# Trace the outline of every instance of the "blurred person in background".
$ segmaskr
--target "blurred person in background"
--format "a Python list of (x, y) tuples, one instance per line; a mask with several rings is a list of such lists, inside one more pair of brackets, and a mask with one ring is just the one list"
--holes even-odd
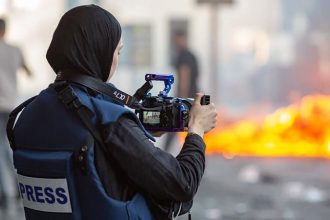
[(6, 23), (5, 19), (0, 18), (0, 205), (5, 203), (7, 199), (8, 195), (8, 191), (9, 187), (6, 185), (7, 179), (6, 180), (8, 172), (13, 181), (15, 181), (14, 173), (9, 146), (6, 135), (6, 123), (8, 119), (9, 114), (16, 104), (17, 92), (17, 84), (16, 73), (19, 68), (23, 68), (27, 75), (31, 76), (31, 73), (24, 61), (22, 53), (19, 48), (9, 44), (5, 41)]
[[(197, 82), (199, 74), (198, 67), (198, 63), (195, 55), (191, 52), (189, 48), (188, 49), (187, 34), (183, 31), (176, 31), (174, 34), (174, 41), (175, 53), (173, 61), (173, 65), (175, 68), (177, 76), (177, 96), (181, 98), (193, 98), (198, 90)], [(167, 133), (165, 139), (163, 149), (168, 152), (170, 151), (172, 146), (173, 142), (177, 136), (176, 133)]]
[[(214, 104), (200, 105), (202, 94), (197, 92), (191, 111), (187, 135), (180, 154), (176, 157), (154, 146), (152, 135), (144, 129), (134, 113), (123, 106), (120, 98), (114, 94), (101, 93), (96, 89), (91, 88), (91, 84), (114, 90), (123, 98), (123, 93), (109, 83), (116, 70), (120, 53), (123, 46), (120, 24), (111, 13), (95, 5), (74, 7), (63, 15), (55, 31), (46, 56), (49, 63), (57, 75), (57, 80), (34, 99), (30, 99), (18, 108), (17, 112), (25, 106), (13, 129), (9, 129), (8, 136), (11, 141), (14, 152), (15, 164), (19, 174), (19, 183), (27, 220), (46, 219), (104, 219), (119, 220), (123, 219), (168, 220), (188, 212), (191, 208), (205, 168), (205, 144), (203, 140), (204, 133), (214, 128), (217, 115)], [(14, 124), (16, 117), (10, 117), (9, 124)]]
[(179, 97), (186, 98), (193, 98), (198, 90), (197, 82), (199, 74), (198, 67), (198, 63), (196, 57), (188, 47), (187, 36), (185, 32), (181, 31), (176, 31), (174, 38), (174, 43), (176, 51), (175, 60), (174, 58), (173, 64), (177, 72), (178, 77), (177, 92)]

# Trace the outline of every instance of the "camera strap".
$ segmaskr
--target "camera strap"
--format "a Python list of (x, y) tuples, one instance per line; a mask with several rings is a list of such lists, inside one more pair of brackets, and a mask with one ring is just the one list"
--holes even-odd
[(61, 72), (59, 74), (58, 72), (55, 82), (66, 81), (76, 83), (84, 86), (90, 89), (110, 97), (116, 101), (117, 101), (122, 104), (134, 109), (138, 107), (139, 106), (138, 101), (135, 97), (128, 94), (116, 88), (112, 85), (108, 83), (106, 83), (96, 78), (86, 75), (81, 74), (78, 76), (74, 74), (68, 74)]

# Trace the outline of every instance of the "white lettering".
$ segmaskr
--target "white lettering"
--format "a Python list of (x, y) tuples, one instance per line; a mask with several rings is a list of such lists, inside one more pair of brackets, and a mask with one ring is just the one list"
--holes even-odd
[(119, 91), (114, 91), (114, 93), (113, 93), (117, 99), (124, 100), (125, 100), (126, 96), (124, 94), (117, 92)]

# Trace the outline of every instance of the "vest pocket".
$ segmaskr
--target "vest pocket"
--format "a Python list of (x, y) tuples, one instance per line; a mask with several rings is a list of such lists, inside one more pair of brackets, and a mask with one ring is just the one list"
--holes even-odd
[(75, 193), (74, 192), (73, 153), (65, 151), (50, 151), (22, 150), (18, 149), (14, 151), (14, 164), (17, 170), (18, 184), (23, 202), (25, 214), (27, 220), (33, 219), (34, 220), (44, 219), (61, 220), (73, 220), (80, 219), (79, 213), (80, 214)]

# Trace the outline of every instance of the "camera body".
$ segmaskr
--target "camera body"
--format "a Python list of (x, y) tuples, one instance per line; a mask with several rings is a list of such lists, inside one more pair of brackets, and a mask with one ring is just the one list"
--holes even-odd
[[(174, 81), (174, 75), (168, 75), (146, 74), (145, 77), (146, 83), (135, 93), (134, 97), (141, 101), (138, 109), (135, 110), (141, 122), (147, 131), (152, 131), (179, 132), (187, 130), (189, 119), (189, 113), (193, 103), (194, 99), (188, 98), (169, 97), (168, 94)], [(149, 92), (152, 88), (152, 81), (163, 81), (165, 85), (164, 90), (159, 92), (158, 96), (152, 96)], [(200, 104), (209, 104), (210, 96), (204, 96)]]

